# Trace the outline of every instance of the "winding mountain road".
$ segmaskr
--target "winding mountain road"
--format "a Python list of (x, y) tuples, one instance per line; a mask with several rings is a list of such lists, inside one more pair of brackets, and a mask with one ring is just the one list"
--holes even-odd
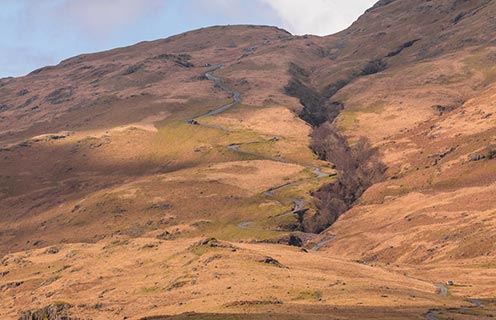
[(193, 119), (196, 120), (219, 114), (229, 109), (237, 104), (241, 101), (241, 93), (232, 91), (230, 88), (223, 84), (221, 78), (214, 76), (212, 73), (224, 67), (222, 65), (218, 65), (214, 70), (205, 73), (205, 77), (209, 80), (214, 81), (216, 86), (229, 93), (232, 97), (233, 101), (226, 105), (222, 106), (196, 118)]
[(464, 301), (466, 301), (474, 305), (472, 306), (465, 306), (457, 308), (441, 309), (432, 309), (427, 312), (424, 316), (426, 320), (443, 320), (439, 318), (437, 316), (446, 312), (451, 312), (458, 313), (462, 311), (470, 310), (483, 308), (483, 304), (481, 300), (477, 299), (468, 299)]
[(446, 286), (442, 284), (438, 283), (433, 283), (438, 289), (438, 294), (444, 296), (448, 296), (448, 290)]
[[(311, 170), (314, 177), (284, 184), (285, 185), (276, 186), (265, 191), (262, 193), (270, 197), (274, 197), (276, 192), (285, 188), (297, 185), (306, 181), (334, 176), (337, 174), (330, 174), (325, 172), (322, 168), (312, 165), (299, 163), (278, 157), (272, 157), (262, 154), (241, 150), (239, 149), (244, 145), (257, 144), (281, 140), (282, 137), (277, 136), (265, 141), (258, 141), (239, 144), (232, 144), (226, 147), (229, 151), (241, 154), (248, 155), (263, 159), (279, 162), (297, 164)], [(232, 102), (210, 111), (197, 117), (191, 119), (185, 120), (186, 124), (202, 126), (227, 131), (231, 131), (230, 129), (219, 126), (210, 125), (206, 124), (202, 124), (199, 120), (222, 113), (233, 107), (242, 101), (241, 93), (232, 90), (222, 82), (222, 79), (213, 75), (214, 72), (223, 68), (223, 65), (216, 65), (214, 69), (205, 73), (205, 77), (209, 80), (214, 81), (215, 85), (224, 91), (230, 94), (232, 98)], [(280, 216), (288, 216), (296, 213), (302, 210), (307, 202), (305, 199), (292, 199), (294, 205), (293, 209), (289, 212), (281, 214)], [(250, 221), (238, 223), (238, 227), (245, 229), (249, 229), (252, 222)]]
[(309, 250), (316, 252), (318, 251), (327, 244), (331, 242), (333, 240), (332, 238), (330, 239), (323, 240), (319, 242), (312, 246), (313, 247)]
[[(273, 187), (263, 192), (263, 194), (270, 197), (274, 197), (276, 192), (285, 188), (291, 187), (312, 179), (319, 179), (336, 175), (324, 172), (322, 168), (313, 165), (303, 164), (278, 157), (271, 157), (266, 155), (248, 151), (240, 150), (243, 145), (257, 144), (281, 140), (282, 137), (276, 136), (267, 141), (258, 141), (239, 144), (232, 144), (226, 147), (227, 150), (240, 154), (249, 155), (254, 157), (278, 162), (295, 164), (300, 165), (310, 170), (314, 174), (313, 178), (296, 181)], [(209, 80), (214, 81), (215, 85), (224, 91), (230, 94), (232, 98), (232, 102), (210, 111), (200, 116), (190, 119), (184, 121), (191, 125), (195, 125), (213, 128), (225, 131), (232, 131), (231, 129), (219, 126), (204, 124), (200, 123), (199, 120), (222, 113), (233, 107), (242, 101), (242, 97), (240, 93), (232, 90), (222, 82), (222, 79), (213, 75), (214, 72), (223, 68), (223, 65), (217, 65), (214, 69), (205, 73), (205, 77)], [(448, 311), (461, 311), (482, 308), (483, 306), (482, 301), (477, 299), (470, 299), (466, 300), (474, 305), (457, 308), (443, 309), (432, 309), (424, 314), (425, 319), (430, 320), (442, 320), (437, 316)], [(296, 214), (304, 209), (304, 205), (308, 202), (304, 199), (292, 199), (294, 205), (291, 211), (278, 215), (281, 216), (288, 216)], [(434, 284), (438, 289), (438, 294), (442, 296), (448, 296), (449, 292), (445, 285), (410, 277), (410, 278)], [(315, 244), (310, 250), (317, 251), (334, 239), (327, 238)], [(238, 227), (242, 229), (257, 229), (250, 227), (253, 221), (239, 222)]]
[[(441, 309), (432, 309), (428, 311), (428, 312), (424, 314), (424, 318), (428, 320), (443, 320), (437, 317), (437, 316), (441, 314), (449, 311), (454, 312), (482, 308), (483, 306), (482, 301), (478, 299), (466, 299), (465, 301), (473, 304), (473, 306), (466, 306), (457, 308)], [(437, 293), (442, 296), (449, 296), (449, 290), (444, 284), (417, 278), (404, 274), (402, 274), (406, 277), (415, 280), (431, 284), (437, 287)]]

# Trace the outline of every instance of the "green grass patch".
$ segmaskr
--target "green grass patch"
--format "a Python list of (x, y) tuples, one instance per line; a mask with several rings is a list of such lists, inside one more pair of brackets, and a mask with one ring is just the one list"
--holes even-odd
[(387, 104), (387, 101), (379, 100), (380, 101), (375, 101), (369, 104), (365, 105), (352, 105), (346, 106), (346, 112), (350, 112), (351, 113), (355, 112), (370, 113), (375, 113), (379, 114), (379, 113), (383, 112)]
[(229, 241), (250, 240), (264, 240), (277, 238), (281, 236), (281, 232), (269, 231), (270, 230), (259, 229), (256, 224), (252, 224), (246, 229), (242, 228), (236, 224), (229, 224), (227, 225), (220, 225), (220, 228), (213, 232), (213, 234), (216, 238), (225, 240)]
[(150, 287), (143, 287), (138, 289), (133, 293), (136, 295), (152, 295), (166, 291), (164, 289), (156, 286), (152, 286)]
[(356, 112), (345, 110), (343, 110), (337, 119), (337, 125), (338, 129), (343, 131), (352, 130), (358, 127), (359, 123), (358, 116)]
[(480, 50), (469, 56), (462, 61), (467, 65), (468, 68), (476, 71), (482, 74), (484, 78), (483, 85), (488, 85), (492, 83), (496, 82), (496, 63), (488, 57), (491, 52), (487, 50)]
[(320, 301), (322, 298), (322, 292), (320, 291), (304, 290), (306, 291), (301, 291), (297, 293), (297, 295), (293, 298), (291, 299), (294, 301), (302, 301), (300, 300), (309, 301)]
[(154, 138), (153, 145), (148, 161), (155, 163), (163, 163), (167, 161), (178, 161), (187, 163), (189, 167), (204, 163), (213, 163), (221, 161), (227, 161), (238, 160), (240, 156), (228, 151), (226, 147), (231, 144), (249, 142), (260, 138), (257, 134), (249, 130), (239, 131), (225, 131), (213, 128), (191, 125), (181, 122), (174, 122), (160, 128)]
[(232, 100), (228, 98), (224, 99), (217, 99), (207, 100), (193, 99), (186, 101), (188, 102), (178, 104), (177, 107), (172, 108), (170, 115), (165, 119), (161, 121), (156, 122), (155, 125), (158, 129), (172, 123), (177, 122), (181, 122), (185, 120), (194, 118), (205, 114), (211, 110), (218, 108), (231, 102)]

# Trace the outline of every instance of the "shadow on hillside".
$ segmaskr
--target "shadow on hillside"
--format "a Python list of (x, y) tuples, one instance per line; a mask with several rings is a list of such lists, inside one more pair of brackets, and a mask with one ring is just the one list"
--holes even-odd
[(232, 313), (221, 314), (205, 313), (186, 313), (178, 315), (168, 316), (155, 316), (142, 318), (139, 320), (262, 320), (266, 319), (279, 320), (294, 320), (313, 319), (311, 320), (330, 319), (350, 320), (363, 319), (371, 320), (378, 319), (393, 319), (397, 320), (418, 319), (473, 319), (492, 318), (496, 309), (496, 299), (487, 299), (485, 300), (474, 300), (471, 306), (466, 306), (454, 307), (443, 309), (430, 306), (404, 307), (374, 307), (364, 306), (350, 307), (303, 306), (295, 307), (303, 310), (287, 310), (287, 313), (274, 313), (270, 312), (254, 314)]
[(237, 314), (231, 313), (222, 314), (204, 313), (186, 313), (178, 315), (168, 316), (155, 316), (142, 318), (139, 320), (263, 320), (267, 319), (278, 320), (301, 320), (305, 319), (320, 320), (331, 320), (336, 319), (345, 320), (368, 319), (366, 320), (383, 319), (393, 319), (397, 320), (420, 319), (424, 318), (429, 319), (438, 319), (436, 318), (428, 318), (428, 314), (432, 308), (430, 307), (418, 307), (414, 308), (398, 307), (357, 307), (341, 308), (319, 307), (313, 307), (315, 310), (309, 313), (300, 313), (296, 312), (286, 313), (271, 313), (245, 314), (241, 313)]

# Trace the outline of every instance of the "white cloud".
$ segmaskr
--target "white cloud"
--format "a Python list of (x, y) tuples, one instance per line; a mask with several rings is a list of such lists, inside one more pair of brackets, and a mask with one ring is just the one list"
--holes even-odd
[(284, 28), (295, 34), (305, 34), (328, 35), (342, 30), (349, 26), (354, 21), (367, 9), (371, 7), (377, 0), (261, 0), (270, 6), (279, 16), (282, 21)]

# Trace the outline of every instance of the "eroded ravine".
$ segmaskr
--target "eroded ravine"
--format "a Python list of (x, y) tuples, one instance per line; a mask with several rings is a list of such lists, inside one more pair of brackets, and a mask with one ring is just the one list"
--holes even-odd
[[(242, 146), (272, 142), (282, 139), (282, 137), (275, 136), (266, 141), (261, 141), (233, 144), (226, 146), (227, 150), (240, 154), (252, 156), (256, 158), (278, 162), (295, 164), (300, 165), (310, 170), (314, 176), (313, 178), (305, 179), (300, 180), (273, 187), (263, 192), (264, 196), (275, 197), (275, 193), (283, 189), (291, 187), (312, 179), (319, 179), (336, 175), (327, 173), (322, 168), (312, 165), (299, 163), (278, 157), (273, 157), (254, 152), (242, 150)], [(240, 93), (232, 90), (222, 82), (222, 79), (213, 75), (214, 72), (224, 67), (219, 65), (212, 70), (205, 73), (205, 77), (210, 80), (215, 82), (215, 85), (224, 91), (230, 94), (232, 98), (232, 102), (210, 111), (200, 116), (184, 121), (189, 124), (218, 129), (225, 131), (232, 131), (231, 129), (219, 126), (199, 123), (199, 120), (212, 116), (220, 114), (235, 106), (242, 101), (242, 97)], [(305, 199), (299, 199), (295, 198), (291, 200), (294, 204), (292, 210), (278, 216), (288, 216), (297, 214), (303, 210), (307, 202)], [(450, 310), (437, 309), (432, 309), (423, 315), (428, 320), (440, 320), (437, 315)], [(483, 306), (480, 300), (474, 299), (466, 301), (473, 304), (473, 306), (449, 309), (451, 310), (465, 310), (482, 308)], [(318, 251), (334, 239), (326, 237), (312, 246), (310, 250)], [(430, 282), (438, 288), (438, 294), (444, 296), (448, 296), (448, 290), (444, 285)], [(242, 221), (237, 226), (242, 229), (258, 229), (252, 226), (253, 221)]]
[[(258, 141), (239, 144), (232, 144), (226, 147), (227, 150), (240, 154), (252, 156), (261, 159), (284, 163), (300, 165), (310, 170), (314, 177), (307, 179), (303, 179), (296, 181), (273, 187), (263, 192), (263, 194), (270, 197), (274, 197), (276, 192), (286, 188), (294, 186), (312, 180), (335, 176), (336, 174), (326, 173), (322, 168), (312, 165), (300, 163), (278, 157), (273, 157), (258, 153), (246, 151), (240, 149), (243, 145), (247, 145), (278, 141), (283, 137), (276, 136), (266, 141)], [(219, 126), (200, 123), (201, 119), (223, 113), (236, 105), (242, 101), (242, 95), (238, 92), (234, 91), (223, 83), (222, 79), (213, 75), (214, 72), (223, 68), (223, 65), (217, 65), (214, 69), (205, 73), (205, 77), (209, 80), (213, 81), (217, 87), (231, 95), (232, 102), (215, 109), (197, 117), (191, 119), (185, 120), (187, 124), (213, 128), (225, 131), (231, 131), (231, 129)], [(302, 210), (307, 202), (305, 199), (299, 199), (295, 198), (291, 199), (295, 206), (291, 211), (281, 214), (280, 216), (287, 216), (296, 214)], [(252, 221), (239, 222), (238, 227), (244, 229), (249, 229)]]

